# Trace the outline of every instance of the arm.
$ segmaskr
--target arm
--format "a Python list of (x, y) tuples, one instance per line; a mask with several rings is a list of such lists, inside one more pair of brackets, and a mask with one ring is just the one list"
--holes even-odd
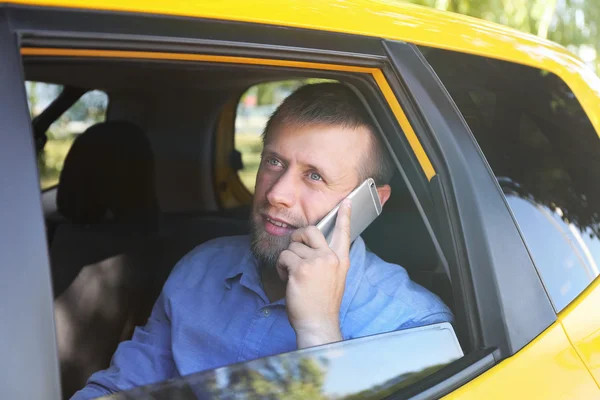
[(122, 342), (118, 347), (113, 357), (109, 368), (95, 373), (89, 379), (86, 386), (72, 397), (72, 400), (90, 399), (148, 384), (165, 380), (174, 377), (177, 373), (171, 353), (171, 324), (169, 316), (169, 307), (168, 300), (163, 291), (155, 304), (151, 315), (146, 325), (142, 327), (137, 327), (131, 340)]

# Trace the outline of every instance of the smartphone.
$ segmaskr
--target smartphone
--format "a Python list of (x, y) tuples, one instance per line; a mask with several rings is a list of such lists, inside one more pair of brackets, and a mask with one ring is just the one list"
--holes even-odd
[[(382, 207), (374, 180), (372, 178), (368, 178), (345, 198), (352, 199), (351, 210), (351, 244), (381, 213)], [(341, 202), (337, 206), (328, 213), (316, 226), (324, 235), (328, 243), (331, 243), (331, 239), (336, 222), (338, 212)]]

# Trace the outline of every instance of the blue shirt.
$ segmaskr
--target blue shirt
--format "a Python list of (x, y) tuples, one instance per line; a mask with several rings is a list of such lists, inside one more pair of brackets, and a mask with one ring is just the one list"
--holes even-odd
[[(177, 264), (163, 288), (146, 326), (136, 328), (132, 339), (121, 343), (113, 356), (110, 367), (91, 376), (85, 388), (75, 394), (74, 399), (88, 399), (131, 388), (230, 364), (296, 350), (296, 337), (287, 317), (284, 299), (271, 303), (262, 288), (256, 261), (250, 250), (250, 239), (246, 235), (216, 239), (195, 248)], [(410, 280), (405, 269), (397, 265), (387, 263), (366, 249), (360, 236), (352, 245), (350, 253), (351, 265), (347, 275), (346, 286), (340, 310), (341, 333), (347, 339), (452, 320), (452, 314), (438, 297)]]

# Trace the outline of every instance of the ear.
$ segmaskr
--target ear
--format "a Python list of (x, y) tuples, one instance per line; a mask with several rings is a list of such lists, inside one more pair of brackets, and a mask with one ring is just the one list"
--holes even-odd
[(377, 190), (380, 200), (382, 206), (385, 204), (391, 195), (391, 188), (388, 184), (381, 186), (377, 186)]

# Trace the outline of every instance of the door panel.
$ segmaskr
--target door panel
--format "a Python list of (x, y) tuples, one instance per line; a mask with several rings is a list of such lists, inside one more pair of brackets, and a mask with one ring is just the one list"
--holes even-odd
[(555, 323), (532, 342), (516, 354), (444, 398), (448, 400), (453, 399), (555, 399), (595, 399), (600, 398), (600, 390), (589, 374), (585, 366), (571, 345), (560, 323)]
[(0, 314), (0, 370), (2, 374), (0, 386), (0, 399), (58, 399), (60, 395), (49, 266), (33, 139), (28, 111), (20, 57), (16, 35), (11, 32), (4, 13), (0, 10), (0, 118), (2, 125), (0, 132)]
[[(454, 293), (458, 300), (457, 311), (467, 310), (467, 320), (473, 343), (482, 348), (499, 348), (499, 359), (513, 355), (556, 321), (556, 314), (549, 299), (496, 180), (456, 105), (435, 73), (416, 47), (399, 42), (385, 41), (384, 45), (397, 74), (402, 77), (409, 97), (405, 102), (415, 104), (417, 111), (427, 123), (419, 126), (423, 143), (430, 146), (426, 149), (438, 174), (439, 198), (436, 202), (439, 215), (447, 219), (448, 231), (445, 250), (449, 254), (456, 253), (450, 260), (452, 284), (460, 286), (460, 293)], [(527, 313), (523, 309), (523, 304), (528, 304)]]
[(559, 320), (563, 325), (568, 336), (579, 355), (586, 364), (598, 384), (600, 385), (600, 279), (596, 279), (573, 303), (559, 314)]

